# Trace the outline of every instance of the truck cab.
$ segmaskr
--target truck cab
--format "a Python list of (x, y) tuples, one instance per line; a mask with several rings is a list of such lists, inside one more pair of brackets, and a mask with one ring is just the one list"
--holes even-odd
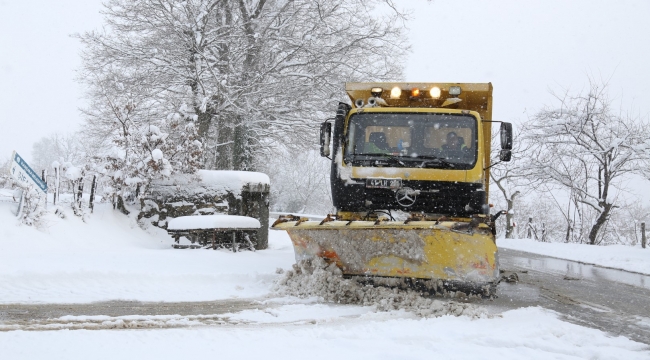
[[(331, 177), (333, 203), (339, 212), (369, 213), (381, 210), (398, 210), (431, 216), (468, 217), (478, 214), (489, 214), (488, 198), (491, 143), (492, 85), (471, 83), (346, 83), (346, 90), (353, 106), (340, 102), (336, 118), (321, 125), (321, 155), (332, 158)], [(512, 143), (512, 133), (510, 123), (502, 126), (502, 143), (501, 160), (509, 160)]]

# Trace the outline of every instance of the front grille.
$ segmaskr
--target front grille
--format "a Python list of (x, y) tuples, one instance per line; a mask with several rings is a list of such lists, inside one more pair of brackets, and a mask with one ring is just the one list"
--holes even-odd
[(388, 189), (373, 189), (365, 188), (363, 192), (365, 199), (366, 207), (374, 209), (399, 209), (407, 211), (422, 211), (436, 213), (456, 213), (463, 212), (465, 207), (470, 201), (473, 193), (479, 189), (480, 184), (454, 183), (448, 183), (421, 181), (404, 181), (403, 186), (416, 190), (420, 190), (413, 205), (406, 207), (400, 205), (396, 199), (396, 191)]

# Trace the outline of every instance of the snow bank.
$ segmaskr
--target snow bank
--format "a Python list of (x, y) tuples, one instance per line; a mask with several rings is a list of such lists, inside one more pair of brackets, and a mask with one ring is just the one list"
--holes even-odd
[(278, 267), (289, 268), (295, 261), (290, 240), (284, 231), (270, 233), (269, 250), (234, 253), (224, 250), (180, 250), (170, 248), (174, 240), (163, 230), (151, 226), (146, 232), (140, 228), (133, 217), (127, 217), (113, 210), (110, 204), (96, 204), (95, 212), (84, 222), (64, 207), (68, 214), (65, 220), (51, 215), (45, 218), (47, 223), (43, 232), (28, 226), (19, 226), (14, 214), (16, 203), (0, 202), (0, 303), (84, 303), (109, 300), (170, 301), (205, 301), (241, 297), (261, 297), (268, 294), (278, 276), (275, 272)]
[(502, 238), (497, 240), (497, 247), (517, 250), (590, 264), (646, 274), (650, 274), (650, 248), (643, 249), (639, 246), (626, 246), (620, 245), (596, 246), (584, 244), (560, 243), (547, 243), (535, 241), (531, 239), (506, 239)]
[(238, 228), (245, 229), (260, 229), (260, 223), (257, 219), (245, 216), (229, 215), (204, 215), (202, 216), (185, 216), (176, 218), (169, 221), (167, 229), (172, 230), (206, 229), (215, 229), (213, 228), (228, 229)]

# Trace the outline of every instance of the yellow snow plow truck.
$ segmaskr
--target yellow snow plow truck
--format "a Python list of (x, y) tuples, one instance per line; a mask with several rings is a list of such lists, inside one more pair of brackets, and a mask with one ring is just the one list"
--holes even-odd
[[(272, 227), (287, 231), (293, 243), (297, 261), (319, 257), (339, 267), (344, 275), (377, 284), (420, 288), (430, 293), (460, 291), (488, 297), (494, 295), (499, 278), (498, 257), (495, 239), (495, 220), (502, 212), (491, 215), (488, 203), (489, 175), (491, 163), (492, 83), (346, 83), (346, 91), (353, 104), (340, 103), (335, 117), (321, 124), (321, 155), (331, 159), (331, 188), (333, 204), (338, 211), (321, 221), (313, 221), (293, 215), (281, 216)], [(501, 121), (500, 130), (501, 148), (499, 161), (510, 161), (512, 146), (512, 125)]]

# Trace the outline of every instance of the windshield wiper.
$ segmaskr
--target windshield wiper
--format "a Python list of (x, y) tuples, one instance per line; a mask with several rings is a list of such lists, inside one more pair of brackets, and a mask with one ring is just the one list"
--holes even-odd
[(356, 154), (354, 155), (361, 156), (377, 156), (386, 158), (394, 161), (398, 163), (403, 166), (407, 165), (398, 157), (391, 154), (383, 153), (362, 153), (360, 154)]
[(413, 158), (414, 160), (417, 159), (424, 159), (424, 160), (420, 166), (420, 167), (424, 167), (426, 164), (436, 162), (445, 165), (449, 167), (454, 168), (455, 166), (454, 164), (449, 162), (445, 159), (434, 155), (417, 155), (419, 156)]

